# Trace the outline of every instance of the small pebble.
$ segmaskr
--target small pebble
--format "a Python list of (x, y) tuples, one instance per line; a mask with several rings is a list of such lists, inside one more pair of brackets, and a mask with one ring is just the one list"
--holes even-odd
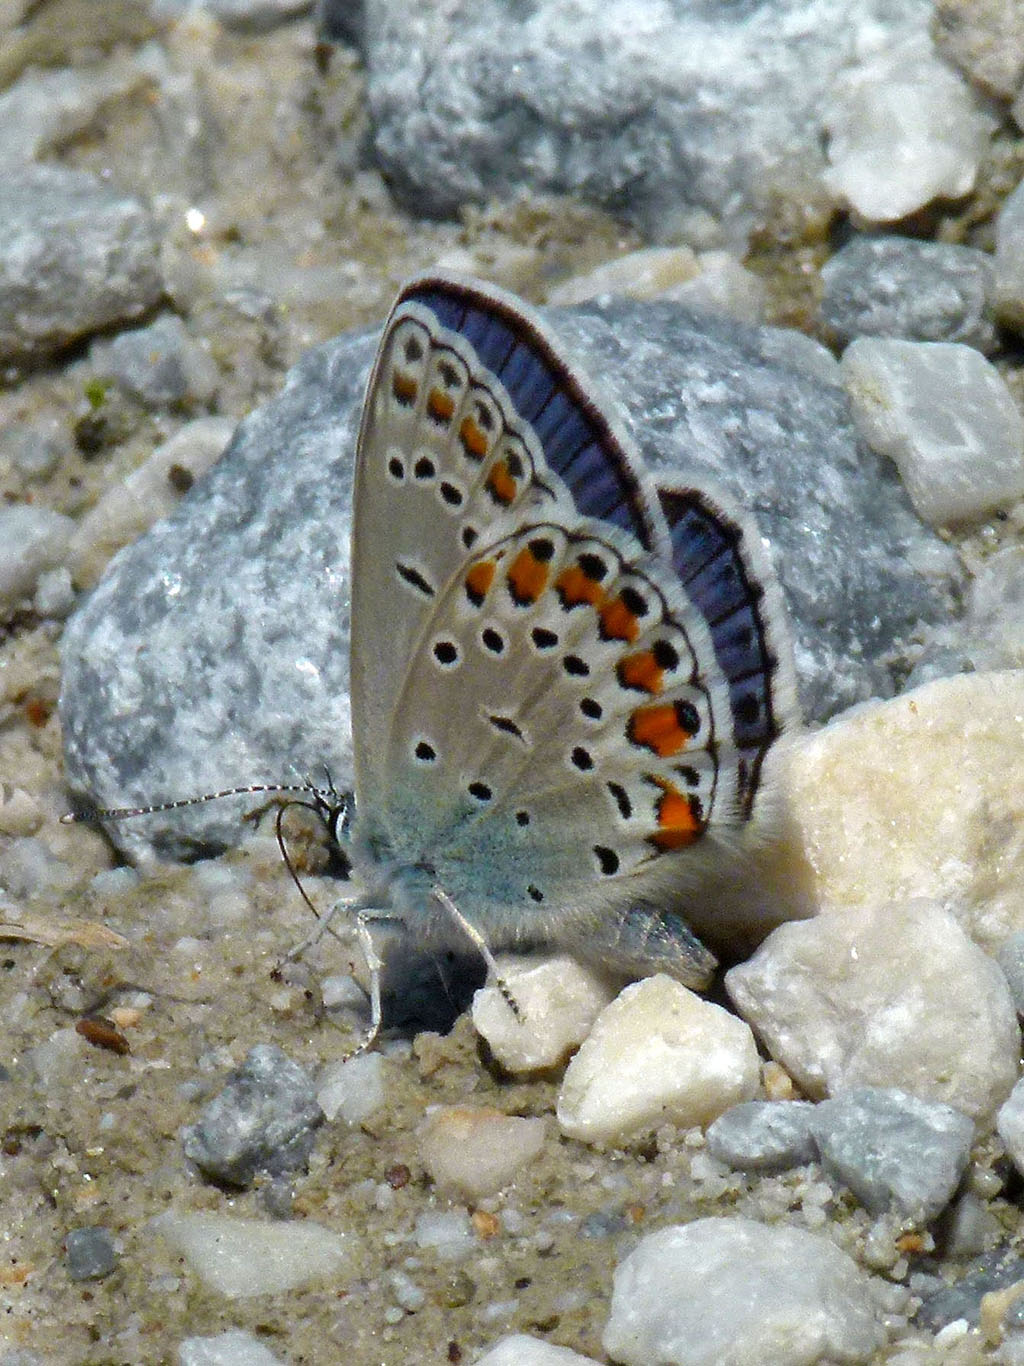
[(66, 1253), (66, 1263), (69, 1277), (74, 1281), (102, 1279), (113, 1271), (117, 1263), (117, 1257), (112, 1236), (108, 1229), (101, 1226), (89, 1226), (73, 1230), (67, 1234), (65, 1241)]
[(338, 1062), (329, 1063), (321, 1070), (317, 1085), (317, 1101), (328, 1121), (339, 1119), (350, 1125), (359, 1124), (383, 1106), (385, 1099), (384, 1061), (380, 1054), (369, 1052)]
[(255, 1336), (245, 1331), (234, 1329), (211, 1337), (193, 1337), (182, 1340), (178, 1347), (177, 1366), (284, 1366), (283, 1361)]
[(428, 1115), (418, 1133), (419, 1158), (438, 1189), (473, 1200), (495, 1193), (512, 1182), (519, 1171), (537, 1158), (544, 1146), (547, 1125), (543, 1119), (508, 1116), (492, 1108), (440, 1107)]

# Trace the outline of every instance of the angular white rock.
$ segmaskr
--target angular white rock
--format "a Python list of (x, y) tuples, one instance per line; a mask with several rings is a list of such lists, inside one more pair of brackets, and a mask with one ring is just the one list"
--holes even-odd
[(71, 560), (77, 581), (86, 587), (93, 583), (115, 551), (136, 538), (160, 518), (170, 513), (180, 500), (182, 489), (173, 481), (177, 470), (185, 471), (188, 482), (208, 471), (223, 452), (237, 424), (228, 418), (206, 417), (187, 423), (174, 435), (156, 449), (144, 464), (106, 492), (99, 502), (79, 522), (71, 539)]
[(748, 1026), (724, 1009), (706, 1001), (662, 973), (628, 986), (600, 1015), (591, 1033), (569, 1065), (557, 1103), (557, 1120), (564, 1134), (591, 1142), (617, 1142), (665, 1121), (686, 1127), (708, 1123), (732, 1106), (755, 1095), (760, 1081), (756, 1045)]
[(1024, 928), (1024, 671), (1010, 670), (942, 678), (890, 700), (854, 708), (789, 750), (785, 779), (794, 845), (791, 862), (812, 869), (812, 896), (820, 906), (876, 906), (923, 895), (950, 909), (973, 938), (993, 953), (1009, 934)]
[(76, 527), (72, 519), (52, 510), (27, 504), (13, 504), (0, 507), (0, 607), (7, 609), (15, 607), (20, 600), (32, 594), (41, 575), (63, 563)]
[(318, 1080), (317, 1101), (329, 1121), (339, 1119), (350, 1125), (358, 1124), (382, 1107), (385, 1099), (384, 1072), (384, 1059), (376, 1052), (361, 1054), (325, 1065)]
[(915, 509), (926, 522), (936, 525), (970, 518), (1024, 496), (1024, 419), (998, 370), (974, 348), (956, 343), (930, 343), (881, 338), (857, 338), (842, 357), (841, 370), (859, 434), (871, 447), (895, 461)]
[(508, 1116), (492, 1108), (438, 1107), (428, 1115), (418, 1134), (420, 1159), (431, 1178), (440, 1189), (473, 1200), (495, 1193), (512, 1182), (519, 1170), (537, 1157), (545, 1144), (546, 1126), (544, 1119)]
[(810, 1366), (818, 1361), (867, 1362), (887, 1337), (868, 1276), (850, 1258), (827, 1239), (795, 1228), (763, 1225), (744, 1217), (701, 1219), (687, 1225), (666, 1228), (645, 1238), (615, 1271), (610, 1318), (602, 1339), (605, 1350), (622, 1366), (721, 1366)]
[(515, 1334), (502, 1339), (482, 1356), (476, 1359), (475, 1366), (597, 1366), (593, 1358), (583, 1356), (570, 1349), (553, 1345), (524, 1334)]
[(700, 273), (695, 278), (665, 289), (660, 297), (670, 299), (699, 311), (721, 314), (754, 324), (761, 323), (765, 315), (767, 291), (760, 277), (746, 268), (730, 253), (723, 251), (711, 251), (700, 254)]
[(774, 931), (750, 960), (731, 969), (725, 978), (729, 995), (772, 1053), (810, 1096), (820, 1097), (862, 1086), (899, 1087), (918, 1097), (942, 1101), (981, 1122), (991, 1117), (1015, 1083), (1021, 1035), (1007, 984), (996, 963), (966, 936), (953, 917), (932, 903), (920, 900), (877, 907), (853, 907), (821, 913), (815, 920), (790, 923)]
[(561, 955), (543, 960), (498, 958), (499, 974), (512, 993), (520, 1012), (518, 1019), (497, 987), (487, 986), (475, 992), (471, 1012), (473, 1023), (499, 1063), (513, 1073), (557, 1066), (585, 1039), (597, 1017), (613, 998), (616, 991), (599, 973), (567, 956)]
[(550, 290), (547, 302), (553, 306), (572, 306), (600, 296), (610, 294), (642, 299), (656, 298), (669, 288), (698, 276), (700, 269), (697, 257), (691, 248), (683, 246), (645, 248), (608, 261), (585, 274), (571, 277)]
[(169, 1211), (154, 1218), (149, 1225), (183, 1256), (207, 1287), (229, 1298), (278, 1293), (319, 1280), (337, 1280), (352, 1262), (354, 1238), (330, 1230), (309, 1220), (285, 1222), (244, 1219), (218, 1215)]
[(884, 46), (866, 55), (836, 82), (825, 120), (830, 137), (827, 184), (862, 216), (873, 221), (896, 221), (940, 196), (957, 198), (972, 190), (980, 161), (985, 152), (995, 122), (980, 110), (963, 79), (936, 56), (928, 38), (922, 33), (895, 45), (883, 26), (877, 31)]

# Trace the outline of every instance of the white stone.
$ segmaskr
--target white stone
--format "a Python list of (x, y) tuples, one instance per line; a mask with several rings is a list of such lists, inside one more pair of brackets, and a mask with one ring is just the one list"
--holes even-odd
[(610, 1357), (625, 1366), (766, 1366), (811, 1366), (819, 1361), (867, 1362), (887, 1338), (869, 1278), (849, 1256), (823, 1237), (785, 1226), (765, 1226), (747, 1218), (703, 1218), (687, 1225), (667, 1227), (645, 1238), (615, 1271), (610, 1317), (602, 1341)]
[(890, 222), (904, 217), (940, 196), (958, 198), (971, 190), (995, 122), (980, 111), (963, 79), (937, 57), (924, 33), (895, 44), (883, 26), (877, 31), (882, 46), (865, 54), (835, 82), (825, 120), (829, 136), (827, 185), (865, 219)]
[(1001, 205), (995, 227), (995, 276), (994, 289), (996, 309), (1001, 322), (1018, 330), (1024, 329), (1024, 182), (1023, 180)]
[(43, 815), (36, 801), (23, 789), (0, 782), (0, 834), (21, 837), (35, 834), (43, 824)]
[(0, 607), (7, 609), (16, 607), (21, 600), (32, 595), (42, 574), (59, 566), (64, 562), (76, 526), (72, 519), (49, 509), (27, 504), (0, 505)]
[(548, 291), (547, 303), (553, 306), (572, 306), (603, 295), (618, 295), (641, 299), (657, 297), (673, 287), (696, 277), (700, 271), (698, 258), (691, 248), (684, 246), (651, 247), (629, 253), (604, 263), (587, 273), (569, 278)]
[(432, 1180), (441, 1190), (473, 1200), (495, 1193), (511, 1183), (520, 1169), (535, 1159), (542, 1150), (547, 1132), (544, 1119), (509, 1116), (493, 1109), (445, 1106), (430, 1112), (418, 1132), (419, 1157)]
[(413, 1232), (414, 1242), (422, 1250), (431, 1252), (442, 1261), (456, 1261), (464, 1259), (479, 1249), (467, 1209), (460, 1208), (447, 1210), (428, 1210), (417, 1217)]
[(354, 1237), (334, 1232), (310, 1220), (288, 1222), (238, 1218), (220, 1215), (169, 1211), (151, 1220), (151, 1226), (182, 1256), (208, 1289), (230, 1298), (280, 1293), (316, 1281), (339, 1282), (340, 1276), (350, 1268), (354, 1250)]
[(557, 1103), (557, 1121), (565, 1134), (591, 1142), (620, 1141), (666, 1121), (685, 1127), (707, 1124), (730, 1107), (755, 1095), (760, 1080), (757, 1050), (749, 1028), (726, 1010), (708, 1002), (662, 973), (628, 986), (600, 1015), (591, 1033), (569, 1065)]
[(180, 500), (181, 494), (172, 481), (174, 467), (179, 467), (194, 479), (209, 470), (223, 452), (237, 425), (229, 418), (207, 417), (188, 422), (173, 436), (156, 449), (143, 465), (105, 493), (97, 505), (82, 518), (71, 539), (72, 568), (79, 583), (88, 587), (95, 581), (114, 552), (140, 535), (156, 521), (171, 512)]
[(570, 1349), (557, 1346), (524, 1334), (515, 1334), (502, 1339), (475, 1361), (475, 1366), (586, 1366), (595, 1362), (594, 1358), (582, 1356)]
[(890, 700), (853, 708), (789, 749), (785, 775), (792, 842), (789, 864), (810, 869), (812, 898), (819, 906), (875, 906), (916, 897), (930, 897), (952, 912), (972, 937), (993, 953), (1024, 921), (1024, 671), (1012, 670), (941, 678)]
[(384, 1061), (379, 1053), (371, 1052), (327, 1064), (319, 1075), (317, 1101), (329, 1122), (338, 1119), (350, 1125), (359, 1124), (383, 1106), (385, 1098), (384, 1073)]
[(1007, 1099), (999, 1110), (996, 1121), (996, 1129), (1005, 1146), (1010, 1157), (1018, 1171), (1024, 1173), (1024, 1080), (1020, 1080), (1016, 1084)]
[(998, 370), (975, 348), (956, 343), (931, 343), (882, 338), (857, 338), (842, 357), (841, 370), (859, 434), (872, 448), (895, 461), (915, 509), (926, 522), (938, 525), (973, 517), (1024, 496), (1024, 419)]
[(563, 954), (543, 960), (503, 957), (498, 960), (499, 975), (511, 991), (520, 1012), (518, 1019), (496, 986), (485, 987), (475, 992), (471, 1013), (474, 1026), (487, 1043), (496, 1060), (507, 1070), (514, 1073), (559, 1066), (586, 1037), (599, 1013), (614, 998), (615, 990), (598, 972)]
[(250, 1333), (239, 1330), (230, 1330), (215, 1336), (205, 1337), (194, 1337), (183, 1340), (178, 1346), (178, 1366), (282, 1366), (282, 1359)]
[(816, 919), (784, 925), (771, 934), (752, 959), (731, 969), (725, 978), (729, 995), (777, 1061), (781, 1062), (808, 1095), (817, 1098), (861, 1086), (899, 1087), (918, 1097), (945, 1102), (979, 1121), (989, 1120), (1015, 1083), (1021, 1034), (1005, 978), (994, 961), (967, 938), (953, 917), (932, 903), (920, 901), (822, 912)]

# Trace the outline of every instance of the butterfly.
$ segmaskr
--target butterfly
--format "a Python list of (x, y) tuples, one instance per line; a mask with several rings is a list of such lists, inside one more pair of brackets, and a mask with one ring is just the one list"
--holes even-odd
[[(495, 950), (552, 945), (633, 977), (665, 971), (692, 988), (706, 987), (718, 962), (699, 937), (727, 942), (736, 918), (736, 888), (749, 889), (750, 855), (771, 831), (763, 761), (796, 717), (795, 686), (780, 591), (758, 532), (731, 500), (704, 483), (655, 484), (612, 411), (524, 303), (493, 285), (433, 272), (404, 286), (386, 322), (367, 390), (357, 446), (353, 518), (351, 690), (355, 803), (338, 830), (361, 893), (347, 905), (375, 972), (370, 926), (377, 920), (394, 921), (426, 952), (476, 947), (493, 970)], [(377, 975), (371, 1036), (381, 1025)]]

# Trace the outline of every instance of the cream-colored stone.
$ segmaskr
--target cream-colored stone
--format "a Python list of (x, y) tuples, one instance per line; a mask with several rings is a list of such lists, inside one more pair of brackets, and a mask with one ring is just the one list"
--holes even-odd
[(546, 1126), (544, 1119), (510, 1116), (494, 1109), (447, 1106), (431, 1111), (419, 1132), (419, 1156), (432, 1180), (443, 1191), (473, 1200), (495, 1193), (511, 1183), (520, 1169), (538, 1156), (545, 1142)]
[(952, 912), (975, 940), (992, 951), (1011, 933), (1024, 928), (1024, 670), (944, 677), (891, 700), (852, 709), (790, 751), (786, 782), (792, 826), (789, 854), (796, 863), (806, 859), (814, 875), (814, 895), (820, 907), (873, 906), (920, 896), (936, 900)]
[(709, 1123), (728, 1108), (755, 1095), (759, 1085), (759, 1064), (755, 1042), (748, 1026), (720, 1006), (709, 1003), (663, 973), (628, 986), (600, 1015), (591, 1033), (569, 1065), (558, 1100), (556, 1117), (564, 1133), (589, 1142), (620, 1141), (668, 1121), (685, 1128)]
[(688, 246), (672, 247), (651, 247), (632, 252), (604, 263), (586, 274), (572, 277), (549, 291), (548, 304), (560, 306), (574, 305), (604, 294), (622, 295), (634, 298), (647, 299), (656, 297), (675, 286), (699, 276), (701, 269), (696, 255)]

